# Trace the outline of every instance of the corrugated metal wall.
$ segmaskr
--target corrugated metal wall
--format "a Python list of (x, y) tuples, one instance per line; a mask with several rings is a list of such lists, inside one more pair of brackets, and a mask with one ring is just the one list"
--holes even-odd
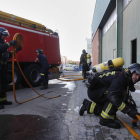
[(107, 7), (110, 1), (111, 0), (96, 0), (95, 11), (94, 9), (94, 14), (92, 22), (92, 31), (94, 31), (92, 35), (92, 40), (94, 36), (95, 35), (99, 25), (101, 21)]
[(131, 41), (135, 39), (137, 39), (137, 62), (140, 63), (140, 9), (139, 11), (140, 7), (140, 0), (132, 0), (127, 6), (123, 12), (123, 44), (122, 57), (124, 58), (125, 62), (125, 67), (128, 67), (131, 63)]
[(116, 29), (116, 20), (111, 27), (102, 38), (102, 62), (105, 62), (111, 59), (116, 58), (117, 52), (117, 38), (116, 34), (117, 36)]
[[(117, 54), (117, 48), (119, 45), (120, 52), (119, 56), (123, 55), (121, 56), (124, 58), (125, 62), (125, 63), (124, 67), (128, 67), (131, 63), (132, 55), (132, 42), (135, 38), (137, 41), (137, 47), (136, 58), (136, 62), (140, 63), (140, 19), (140, 15), (139, 11), (140, 7), (140, 0), (130, 0), (124, 7), (124, 3), (127, 1), (122, 1), (123, 3), (123, 5), (119, 3), (117, 6), (117, 10), (120, 10), (122, 5), (124, 9), (125, 8), (122, 12), (119, 13), (120, 15), (122, 13), (123, 16), (121, 20), (121, 18), (117, 18), (117, 21), (115, 21), (111, 27), (101, 38), (100, 42), (101, 49), (100, 49), (102, 55), (100, 55), (102, 58), (101, 62), (104, 62), (110, 59), (112, 59), (116, 58)], [(94, 15), (92, 25), (92, 29), (95, 31), (97, 30), (98, 31), (93, 33), (93, 35), (94, 37), (92, 41), (92, 53), (94, 53), (95, 55), (91, 55), (93, 56), (93, 64), (95, 64), (99, 61), (96, 60), (99, 58), (96, 54), (100, 54), (96, 52), (99, 51), (99, 49), (96, 44), (97, 39), (97, 35), (99, 38), (98, 30), (97, 29), (102, 19), (104, 15), (104, 12), (107, 7), (108, 3), (109, 4), (108, 8), (111, 6), (108, 0), (107, 1), (97, 0)], [(122, 35), (122, 39), (118, 40), (117, 35)], [(124, 24), (120, 25), (116, 25), (117, 23), (115, 22), (122, 22)], [(120, 33), (117, 29), (117, 27), (123, 28), (119, 31), (123, 31)], [(100, 30), (104, 29), (102, 28), (104, 27), (100, 26)], [(103, 7), (103, 3), (105, 2), (105, 4)], [(119, 2), (121, 1), (116, 1)], [(118, 31), (119, 33), (116, 32)], [(118, 11), (117, 12), (118, 15)]]

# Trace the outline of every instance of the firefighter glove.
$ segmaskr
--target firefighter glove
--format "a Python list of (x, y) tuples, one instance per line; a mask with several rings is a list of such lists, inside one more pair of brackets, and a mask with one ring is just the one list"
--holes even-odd
[(22, 50), (22, 47), (20, 45), (18, 49), (16, 49), (16, 54), (17, 52)]
[(138, 113), (137, 109), (130, 109), (127, 114), (132, 118), (135, 119), (137, 119), (136, 115), (140, 115), (140, 113)]
[(17, 41), (15, 40), (10, 41), (12, 42), (7, 42), (11, 45), (9, 46), (12, 46), (17, 44)]

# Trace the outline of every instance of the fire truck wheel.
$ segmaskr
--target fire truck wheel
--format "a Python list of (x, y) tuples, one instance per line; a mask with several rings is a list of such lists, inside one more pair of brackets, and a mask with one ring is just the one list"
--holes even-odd
[[(41, 68), (39, 65), (35, 64), (32, 64), (28, 66), (23, 70), (25, 71), (23, 71), (25, 76), (31, 85), (31, 86), (35, 87), (40, 85), (41, 81), (39, 77), (39, 75)], [(25, 81), (23, 77), (22, 78), (21, 83), (20, 84), (25, 87), (29, 86), (26, 81)]]
[[(13, 84), (12, 71), (12, 65), (10, 64), (8, 64), (8, 72), (7, 76), (8, 80), (8, 90), (13, 90)], [(15, 88), (18, 88), (19, 84), (21, 80), (21, 75), (20, 71), (17, 66), (14, 66), (14, 78), (15, 84)]]

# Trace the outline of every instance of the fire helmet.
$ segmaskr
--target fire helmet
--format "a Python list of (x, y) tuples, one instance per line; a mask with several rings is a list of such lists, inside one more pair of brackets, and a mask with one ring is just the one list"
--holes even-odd
[(138, 74), (140, 74), (140, 64), (138, 63), (134, 63), (132, 64), (127, 68), (129, 69), (131, 73), (136, 72)]
[(82, 52), (85, 53), (86, 53), (85, 49), (83, 49)]
[(10, 36), (10, 35), (7, 29), (6, 29), (2, 27), (0, 27), (0, 39), (2, 35)]
[(37, 48), (36, 53), (43, 54), (43, 50), (42, 49), (38, 49)]

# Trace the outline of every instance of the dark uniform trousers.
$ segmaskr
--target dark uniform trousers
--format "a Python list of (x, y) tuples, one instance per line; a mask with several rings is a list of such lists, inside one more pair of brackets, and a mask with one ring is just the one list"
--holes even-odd
[(43, 83), (43, 86), (48, 86), (48, 67), (42, 67), (41, 72), (41, 79)]
[(87, 63), (83, 63), (82, 71), (83, 79), (86, 80), (87, 79), (86, 76), (86, 71), (89, 71), (89, 68)]
[[(88, 94), (89, 98), (93, 101), (89, 107), (88, 112), (88, 113), (97, 115), (101, 115), (102, 118), (109, 119), (114, 119), (116, 115), (116, 113), (118, 110), (119, 109), (120, 111), (122, 106), (123, 108), (123, 104), (118, 109), (115, 107), (113, 105), (109, 100), (108, 102), (107, 96), (109, 87), (105, 87), (103, 88), (92, 90), (88, 89)], [(122, 91), (122, 95), (121, 100), (122, 98), (125, 103), (126, 100), (126, 96), (127, 92), (124, 90)], [(105, 94), (100, 94), (103, 93)]]
[(84, 53), (86, 54), (82, 54), (80, 58), (80, 64), (84, 64), (82, 66), (82, 73), (84, 81), (86, 81), (87, 77), (86, 79), (86, 71), (89, 71), (89, 68), (87, 62), (87, 56), (86, 55), (88, 54)]
[(7, 76), (8, 68), (7, 64), (0, 64), (0, 104), (6, 101), (7, 101), (6, 90), (7, 92), (8, 85)]

